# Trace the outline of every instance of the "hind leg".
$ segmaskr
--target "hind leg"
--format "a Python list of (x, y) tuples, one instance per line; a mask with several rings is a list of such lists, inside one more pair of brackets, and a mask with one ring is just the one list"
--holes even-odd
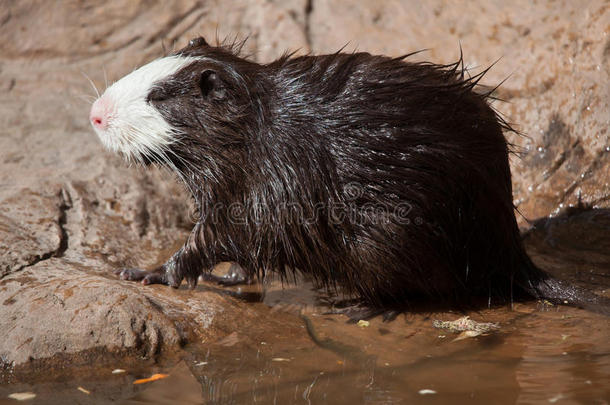
[(253, 281), (252, 277), (238, 264), (232, 262), (229, 269), (225, 275), (219, 276), (214, 275), (210, 273), (204, 273), (201, 277), (206, 281), (210, 281), (215, 282), (221, 285), (227, 286), (242, 285), (250, 285)]

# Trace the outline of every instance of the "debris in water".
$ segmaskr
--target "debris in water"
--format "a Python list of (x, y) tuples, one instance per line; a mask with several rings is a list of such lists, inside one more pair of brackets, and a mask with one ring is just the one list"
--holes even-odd
[(560, 393), (549, 399), (548, 400), (549, 403), (554, 403), (564, 398), (564, 395)]
[(417, 392), (421, 395), (428, 395), (435, 394), (438, 393), (434, 390), (430, 389), (422, 389)]
[(36, 394), (32, 392), (21, 392), (17, 393), (13, 393), (7, 396), (10, 398), (19, 401), (24, 401), (34, 399), (36, 396)]
[(90, 394), (90, 391), (80, 386), (76, 388), (78, 389), (76, 390), (78, 390), (88, 395)]
[(112, 374), (119, 374), (124, 373), (127, 371), (123, 369), (114, 369), (113, 371), (112, 369)]
[(469, 332), (467, 333), (463, 333), (459, 336), (454, 341), (489, 333), (500, 328), (499, 324), (487, 322), (487, 323), (473, 321), (467, 315), (454, 321), (446, 321), (434, 320), (432, 325), (436, 328), (445, 329), (455, 333), (462, 332)]
[(288, 362), (292, 360), (287, 358), (275, 357), (277, 358), (273, 358), (270, 360), (277, 362)]
[(202, 361), (203, 362), (199, 362), (195, 364), (196, 367), (200, 367), (208, 364), (208, 362)]
[(480, 331), (467, 330), (462, 332), (454, 339), (451, 341), (453, 342), (469, 338), (472, 338), (480, 335), (484, 333)]
[(362, 327), (360, 328), (365, 328), (370, 326), (370, 322), (365, 320), (359, 320), (357, 324), (357, 326)]
[(169, 374), (155, 374), (148, 378), (140, 379), (134, 381), (133, 384), (141, 384), (151, 382), (158, 380), (163, 379), (169, 376)]

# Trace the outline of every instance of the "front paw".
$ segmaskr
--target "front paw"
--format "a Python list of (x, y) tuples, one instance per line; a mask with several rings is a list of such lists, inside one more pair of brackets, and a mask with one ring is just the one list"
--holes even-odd
[(115, 274), (119, 276), (119, 278), (123, 280), (134, 281), (140, 281), (143, 285), (156, 284), (168, 284), (167, 279), (164, 274), (156, 272), (151, 272), (139, 269), (131, 268), (126, 269), (122, 269), (115, 271)]

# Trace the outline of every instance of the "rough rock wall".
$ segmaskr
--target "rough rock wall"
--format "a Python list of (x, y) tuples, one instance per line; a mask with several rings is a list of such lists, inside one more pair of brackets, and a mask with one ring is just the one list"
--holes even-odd
[[(70, 328), (75, 318), (66, 314), (87, 308), (92, 299), (100, 307), (89, 331), (85, 325), (63, 350), (76, 351), (98, 346), (127, 347), (176, 344), (188, 333), (165, 320), (173, 314), (188, 310), (189, 304), (163, 301), (163, 291), (116, 286), (107, 274), (119, 266), (151, 266), (167, 257), (189, 229), (189, 208), (181, 187), (165, 172), (127, 167), (120, 159), (104, 152), (88, 123), (88, 109), (94, 93), (85, 75), (101, 88), (163, 52), (163, 48), (181, 47), (194, 35), (213, 37), (250, 36), (245, 48), (257, 61), (269, 61), (288, 50), (319, 53), (333, 52), (347, 44), (346, 49), (397, 55), (424, 48), (430, 49), (417, 57), (441, 63), (455, 61), (462, 46), (466, 63), (475, 72), (501, 58), (483, 81), (492, 86), (508, 78), (497, 94), (509, 102), (494, 105), (527, 137), (510, 137), (524, 152), (522, 159), (513, 158), (515, 201), (524, 215), (533, 219), (554, 213), (558, 208), (581, 201), (598, 206), (610, 207), (610, 149), (608, 129), (610, 118), (610, 9), (607, 1), (572, 2), (488, 1), (469, 2), (434, 1), (399, 1), (363, 2), (335, 0), (248, 1), (244, 0), (188, 1), (0, 1), (0, 286), (0, 362), (47, 357), (61, 350), (31, 339), (32, 324), (45, 323), (45, 334)], [(105, 324), (119, 324), (120, 336), (138, 336), (121, 340), (99, 334)], [(219, 304), (191, 310), (192, 319), (219, 312)], [(116, 307), (127, 293), (135, 309), (141, 301), (141, 311), (118, 311)], [(34, 304), (42, 300), (67, 313), (49, 322), (49, 307)], [(78, 280), (85, 280), (92, 288), (71, 293)], [(149, 328), (141, 328), (138, 313), (149, 313)], [(13, 310), (31, 305), (17, 316)], [(153, 329), (165, 339), (149, 335)]]

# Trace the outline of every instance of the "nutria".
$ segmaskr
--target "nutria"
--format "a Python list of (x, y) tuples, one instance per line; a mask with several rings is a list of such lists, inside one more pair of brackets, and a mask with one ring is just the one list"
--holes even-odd
[(514, 213), (508, 145), (503, 133), (512, 129), (489, 105), (491, 91), (481, 91), (478, 82), (487, 70), (473, 76), (467, 75), (461, 59), (449, 65), (407, 61), (408, 55), (395, 58), (360, 52), (312, 56), (286, 55), (269, 64), (259, 64), (240, 57), (234, 46), (210, 46), (203, 38), (196, 38), (181, 50), (139, 68), (109, 87), (91, 108), (91, 122), (105, 146), (132, 161), (165, 165), (179, 175), (190, 191), (200, 216), (184, 246), (159, 268), (151, 272), (128, 268), (119, 273), (125, 279), (179, 286), (184, 278), (194, 287), (200, 275), (208, 272), (220, 261), (237, 262), (249, 277), (277, 271), (283, 278), (297, 271), (310, 276), (317, 284), (355, 294), (370, 308), (392, 308), (423, 299), (436, 304), (461, 305), (479, 296), (493, 303), (509, 302), (515, 297), (528, 296), (595, 309), (602, 298), (557, 281), (536, 267), (525, 252)]

